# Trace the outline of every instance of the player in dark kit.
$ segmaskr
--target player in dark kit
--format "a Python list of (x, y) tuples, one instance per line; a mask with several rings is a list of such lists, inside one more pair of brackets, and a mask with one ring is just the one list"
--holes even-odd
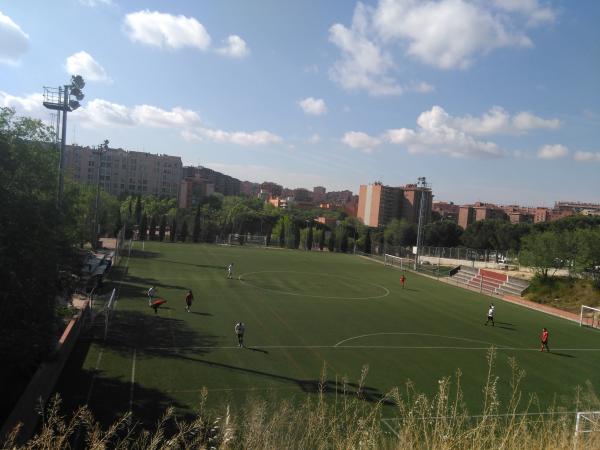
[(186, 305), (186, 311), (189, 313), (191, 310), (192, 303), (194, 298), (191, 290), (189, 290), (186, 295), (185, 299)]

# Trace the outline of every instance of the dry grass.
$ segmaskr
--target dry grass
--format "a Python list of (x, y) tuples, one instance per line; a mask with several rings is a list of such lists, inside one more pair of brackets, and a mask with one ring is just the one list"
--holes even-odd
[[(367, 377), (368, 367), (363, 368), (358, 390), (341, 391), (333, 400), (326, 393), (326, 388), (322, 383), (319, 395), (308, 398), (300, 405), (284, 401), (273, 404), (261, 399), (249, 399), (244, 408), (234, 413), (225, 405), (218, 415), (205, 408), (207, 391), (201, 393), (194, 421), (180, 421), (170, 408), (151, 430), (144, 430), (127, 414), (107, 429), (102, 429), (87, 408), (81, 408), (68, 419), (60, 415), (60, 398), (55, 398), (43, 415), (43, 424), (38, 434), (24, 444), (18, 444), (18, 428), (2, 445), (2, 449), (112, 448), (121, 449), (365, 449), (553, 449), (600, 448), (600, 431), (579, 436), (576, 444), (574, 433), (574, 415), (564, 411), (600, 410), (600, 400), (589, 386), (577, 389), (573, 404), (557, 406), (545, 411), (540, 410), (535, 397), (523, 400), (520, 387), (524, 374), (512, 360), (511, 398), (504, 406), (500, 403), (497, 392), (498, 379), (494, 374), (495, 351), (491, 348), (488, 354), (488, 375), (482, 390), (482, 413), (471, 417), (462, 402), (460, 370), (455, 376), (440, 379), (436, 395), (431, 398), (416, 391), (410, 382), (402, 389), (394, 389), (376, 404), (363, 401), (361, 389)], [(383, 402), (395, 404), (398, 420), (382, 421)], [(326, 380), (325, 368), (321, 379)]]

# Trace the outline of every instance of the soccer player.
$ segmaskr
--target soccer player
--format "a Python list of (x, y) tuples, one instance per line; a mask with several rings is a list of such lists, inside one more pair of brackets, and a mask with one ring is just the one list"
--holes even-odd
[(404, 274), (402, 276), (401, 274), (400, 281), (402, 289), (406, 288), (405, 287), (406, 278)]
[(547, 351), (550, 352), (548, 344), (549, 334), (547, 329), (545, 328), (542, 329), (541, 338), (541, 346), (540, 350), (542, 353), (545, 347)]
[(233, 277), (233, 263), (232, 263), (226, 267), (228, 272), (227, 278), (230, 279)]
[(148, 302), (149, 306), (152, 306), (152, 302), (156, 293), (156, 289), (154, 285), (148, 289), (147, 294), (148, 298)]
[(186, 305), (186, 311), (189, 313), (191, 310), (192, 303), (194, 298), (191, 290), (189, 290), (186, 295), (185, 299)]
[(238, 340), (238, 344), (240, 348), (244, 347), (244, 341), (243, 343), (245, 330), (245, 324), (241, 321), (235, 324), (234, 330), (237, 336)]
[(494, 322), (495, 308), (494, 304), (491, 304), (489, 308), (488, 313), (487, 319), (485, 324), (487, 327), (487, 325), (491, 320), (492, 326), (495, 326)]

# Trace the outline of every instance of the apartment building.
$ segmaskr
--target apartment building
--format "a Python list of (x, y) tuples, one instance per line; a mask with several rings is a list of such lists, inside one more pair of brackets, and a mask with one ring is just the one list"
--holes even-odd
[(405, 219), (413, 224), (418, 222), (421, 197), (425, 195), (424, 200), (425, 224), (431, 220), (432, 192), (430, 188), (419, 187), (413, 184), (409, 184), (403, 187), (396, 187), (386, 186), (379, 182), (376, 183), (360, 186), (358, 205), (357, 212), (357, 217), (361, 219), (365, 225), (372, 227), (380, 227), (385, 225), (394, 219)]
[(200, 177), (186, 177), (181, 182), (179, 198), (179, 208), (195, 208), (204, 198), (213, 194), (214, 192), (214, 184)]
[(86, 146), (69, 145), (65, 147), (64, 161), (66, 174), (77, 182), (96, 185), (99, 181), (100, 188), (116, 196), (123, 196), (131, 194), (148, 195), (163, 197), (178, 198), (180, 183), (182, 176), (182, 162), (180, 157), (167, 155), (125, 150), (120, 148), (110, 148), (102, 151)]
[(472, 223), (477, 221), (494, 219), (503, 220), (507, 220), (507, 215), (502, 208), (498, 207), (497, 205), (479, 202), (477, 202), (473, 205), (464, 205), (460, 207), (458, 225), (465, 229)]
[(209, 168), (201, 166), (187, 166), (183, 168), (183, 177), (188, 178), (196, 178), (206, 180), (206, 182), (213, 184), (214, 188), (214, 192), (220, 193), (224, 195), (240, 195), (241, 189), (241, 181), (238, 179), (224, 174)]

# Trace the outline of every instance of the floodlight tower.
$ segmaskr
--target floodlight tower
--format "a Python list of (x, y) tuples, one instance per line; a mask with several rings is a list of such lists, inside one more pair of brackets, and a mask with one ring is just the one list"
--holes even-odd
[(59, 158), (59, 168), (58, 191), (57, 203), (60, 205), (62, 199), (63, 189), (63, 162), (65, 150), (66, 140), (67, 112), (72, 112), (81, 106), (80, 102), (84, 97), (82, 90), (85, 86), (85, 80), (79, 75), (73, 75), (71, 78), (71, 83), (57, 88), (44, 87), (44, 99), (43, 104), (46, 108), (58, 111), (62, 111), (62, 125)]
[(420, 193), (419, 212), (418, 221), (417, 237), (415, 258), (414, 267), (415, 272), (418, 268), (420, 252), (420, 247), (422, 246), (423, 234), (423, 228), (425, 220), (424, 216), (426, 212), (426, 191), (429, 186), (426, 181), (426, 177), (418, 177), (417, 188), (421, 188)]

